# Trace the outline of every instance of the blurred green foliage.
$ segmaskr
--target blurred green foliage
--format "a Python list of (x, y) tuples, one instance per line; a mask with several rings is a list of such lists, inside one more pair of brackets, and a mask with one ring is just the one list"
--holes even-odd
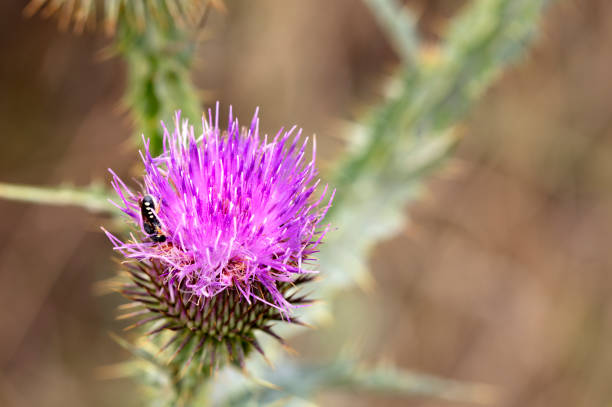
[[(458, 139), (454, 127), (507, 64), (524, 54), (530, 39), (536, 31), (539, 18), (547, 0), (482, 0), (473, 2), (452, 21), (444, 41), (429, 59), (415, 55), (414, 62), (400, 69), (388, 100), (373, 111), (367, 123), (348, 138), (351, 144), (329, 177), (329, 182), (338, 190), (327, 220), (339, 229), (329, 234), (320, 254), (321, 268), (326, 274), (325, 284), (342, 287), (351, 285), (356, 281), (365, 283), (368, 279), (367, 268), (368, 253), (377, 242), (391, 237), (404, 227), (406, 203), (416, 197), (428, 174), (442, 163)], [(381, 1), (369, 0), (368, 4)]]
[(193, 60), (196, 43), (190, 33), (171, 20), (164, 24), (149, 18), (143, 28), (131, 24), (129, 19), (123, 12), (119, 18), (116, 39), (116, 49), (126, 61), (128, 68), (128, 78), (125, 102), (135, 122), (135, 128), (138, 132), (137, 137), (144, 133), (151, 141), (151, 154), (157, 155), (161, 154), (163, 133), (159, 121), (170, 123), (176, 110), (181, 110), (183, 117), (190, 119), (190, 123), (199, 123), (201, 116), (202, 108), (195, 89), (191, 83), (190, 70)]
[(479, 404), (488, 404), (494, 402), (496, 398), (495, 390), (489, 386), (456, 382), (426, 375), (399, 370), (391, 366), (381, 365), (372, 369), (361, 365), (356, 359), (348, 357), (342, 357), (324, 364), (298, 363), (294, 361), (285, 361), (275, 369), (266, 371), (261, 377), (275, 386), (264, 386), (252, 383), (243, 390), (232, 393), (217, 404), (228, 407), (269, 405), (277, 403), (284, 405), (299, 405), (313, 399), (321, 390), (343, 390), (405, 396), (430, 396), (451, 401), (467, 401)]

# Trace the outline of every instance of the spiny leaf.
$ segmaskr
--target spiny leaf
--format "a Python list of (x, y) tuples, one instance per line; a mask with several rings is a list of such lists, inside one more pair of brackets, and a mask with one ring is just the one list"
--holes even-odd
[(259, 377), (273, 386), (264, 386), (251, 382), (243, 382), (236, 386), (230, 396), (222, 400), (219, 405), (230, 407), (246, 406), (252, 403), (259, 405), (268, 405), (290, 397), (302, 400), (310, 400), (323, 390), (345, 390), (397, 395), (429, 397), (484, 405), (493, 403), (500, 397), (494, 387), (482, 384), (466, 383), (403, 370), (389, 365), (371, 368), (362, 366), (354, 359), (344, 357), (330, 362), (319, 364), (300, 364), (286, 359), (273, 370), (267, 370)]
[[(372, 114), (370, 121), (355, 134), (347, 152), (328, 179), (338, 192), (326, 219), (338, 229), (328, 235), (326, 244), (321, 248), (320, 267), (327, 275), (322, 284), (331, 292), (358, 282), (368, 284), (367, 255), (376, 243), (393, 236), (401, 230), (405, 221), (405, 205), (417, 198), (426, 177), (443, 163), (457, 141), (455, 127), (478, 98), (494, 81), (504, 67), (524, 53), (535, 31), (546, 0), (474, 0), (452, 22), (445, 41), (439, 48), (435, 61), (422, 58), (400, 73), (394, 95)], [(379, 4), (379, 0), (368, 0), (369, 5)]]

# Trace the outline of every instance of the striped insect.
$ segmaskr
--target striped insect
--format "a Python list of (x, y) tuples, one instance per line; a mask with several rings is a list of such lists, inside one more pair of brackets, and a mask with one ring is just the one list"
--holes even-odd
[(152, 195), (145, 195), (142, 199), (140, 203), (141, 214), (143, 223), (143, 228), (146, 234), (150, 237), (153, 242), (160, 243), (166, 241), (166, 237), (161, 228), (161, 223), (157, 215), (158, 207), (156, 200)]

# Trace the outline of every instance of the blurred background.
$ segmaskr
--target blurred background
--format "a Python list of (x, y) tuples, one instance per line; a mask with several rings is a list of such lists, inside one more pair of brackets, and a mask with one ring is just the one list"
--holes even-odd
[[(325, 357), (339, 350), (333, 339), (343, 332), (353, 332), (356, 345), (369, 361), (392, 360), (402, 367), (446, 377), (500, 386), (503, 406), (600, 406), (612, 404), (612, 295), (610, 242), (612, 238), (612, 76), (612, 3), (604, 0), (561, 0), (547, 11), (532, 49), (485, 94), (465, 122), (460, 147), (445, 169), (428, 181), (427, 195), (407, 209), (412, 221), (399, 237), (379, 245), (370, 264), (376, 282), (370, 290), (342, 294), (332, 326), (297, 337), (293, 344), (304, 355)], [(97, 296), (93, 286), (113, 274), (110, 245), (98, 227), (109, 220), (76, 208), (36, 206), (0, 200), (0, 406), (85, 406), (136, 405), (138, 392), (129, 380), (102, 380), (101, 367), (125, 360), (127, 356), (109, 337), (108, 332), (119, 332), (124, 325), (114, 320), (120, 295)], [(211, 14), (193, 75), (208, 106), (216, 100), (233, 105), (245, 123), (259, 105), (263, 128), (270, 133), (293, 123), (318, 136), (320, 168), (324, 171), (344, 147), (347, 121), (357, 120), (382, 97), (381, 87), (399, 62), (367, 9), (356, 0), (246, 1), (227, 1), (228, 14)], [(56, 21), (21, 16), (26, 0), (0, 1), (0, 181), (38, 185), (108, 183), (107, 166), (127, 175), (137, 158), (127, 141), (133, 131), (120, 103), (125, 85), (125, 68), (121, 60), (103, 57), (110, 40), (101, 33), (78, 35), (58, 31)], [(448, 21), (464, 3), (456, 0), (415, 0), (407, 3), (418, 13), (421, 36), (435, 46)], [(316, 401), (322, 405), (373, 405), (448, 406), (461, 404), (438, 401), (328, 393)]]

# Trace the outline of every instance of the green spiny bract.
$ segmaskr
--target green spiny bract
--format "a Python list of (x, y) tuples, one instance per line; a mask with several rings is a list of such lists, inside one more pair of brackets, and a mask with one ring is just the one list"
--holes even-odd
[[(159, 351), (169, 354), (167, 363), (175, 363), (183, 369), (194, 368), (203, 373), (213, 370), (229, 362), (244, 368), (245, 357), (254, 349), (266, 357), (254, 334), (259, 331), (271, 336), (284, 345), (284, 341), (272, 329), (273, 325), (280, 321), (297, 324), (303, 323), (294, 317), (287, 319), (279, 309), (260, 301), (253, 301), (249, 303), (237, 289), (227, 289), (217, 295), (207, 298), (196, 298), (179, 283), (168, 281), (160, 264), (154, 261), (130, 261), (123, 263), (122, 268), (129, 277), (129, 282), (124, 281), (119, 291), (132, 302), (121, 307), (125, 312), (118, 318), (123, 319), (138, 319), (125, 329), (131, 329), (139, 327), (146, 328), (146, 334), (161, 339)], [(312, 301), (297, 293), (298, 286), (313, 280), (313, 275), (303, 275), (297, 277), (292, 283), (280, 283), (279, 290), (290, 305), (297, 306), (307, 304)], [(272, 300), (264, 288), (260, 288), (260, 293), (268, 302)]]

